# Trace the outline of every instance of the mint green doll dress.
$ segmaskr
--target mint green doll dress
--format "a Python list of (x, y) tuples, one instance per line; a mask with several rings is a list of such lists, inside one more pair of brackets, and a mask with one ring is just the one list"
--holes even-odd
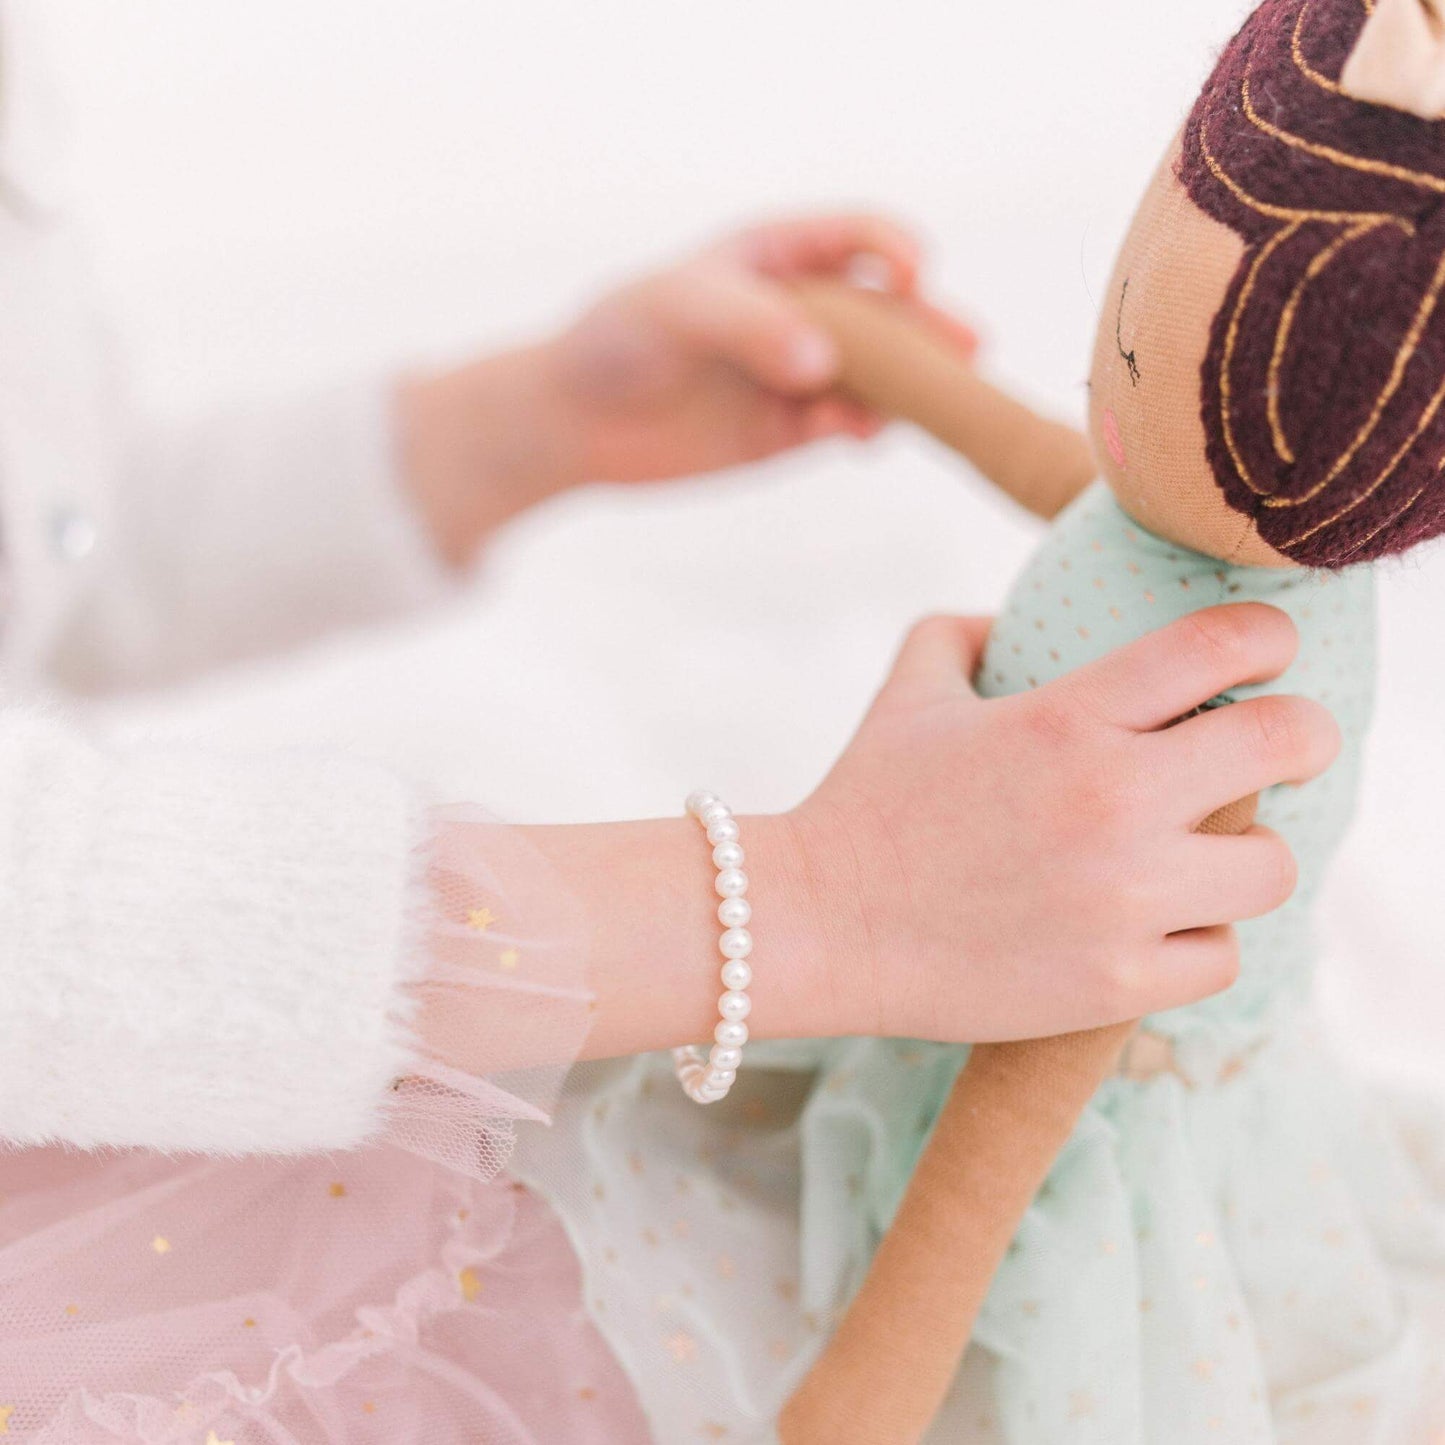
[[(1100, 483), (1064, 512), (1017, 583), (996, 624), (978, 684), (992, 696), (1036, 687), (1192, 611), (1218, 602), (1264, 600), (1290, 613), (1303, 639), (1296, 663), (1271, 689), (1313, 697), (1332, 709), (1346, 740), (1338, 764), (1319, 781), (1266, 794), (1259, 816), (1294, 846), (1303, 879), (1295, 898), (1273, 916), (1242, 925), (1242, 977), (1224, 996), (1152, 1018), (1084, 1115), (1004, 1260), (931, 1445), (1420, 1445), (1445, 1426), (1445, 1116), (1354, 1083), (1324, 1051), (1310, 1022), (1313, 905), (1353, 811), (1375, 676), (1373, 580), (1368, 566), (1333, 574), (1232, 567), (1158, 539), (1132, 521)], [(553, 1133), (523, 1144), (520, 1171), (562, 1214), (583, 1262), (589, 1305), (634, 1383), (659, 1445), (773, 1441), (776, 1412), (822, 1348), (891, 1219), (966, 1050), (910, 1041), (855, 1039), (822, 1044), (753, 1046), (730, 1099), (704, 1110), (682, 1097), (664, 1057), (580, 1071)], [(766, 988), (766, 920), (759, 919), (758, 988)], [(577, 1181), (578, 1149), (590, 1163)]]

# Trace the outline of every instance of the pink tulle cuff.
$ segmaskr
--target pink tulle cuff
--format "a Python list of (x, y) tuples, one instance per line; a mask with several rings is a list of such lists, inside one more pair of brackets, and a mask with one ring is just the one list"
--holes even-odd
[(473, 1178), (487, 1179), (505, 1166), (519, 1120), (547, 1123), (559, 1086), (587, 1036), (594, 997), (586, 986), (587, 930), (575, 902), (518, 830), (499, 824), (472, 808), (434, 811), (432, 835), (419, 850), (413, 928), (417, 975), (407, 986), (414, 1057), (409, 1073), (395, 1084), (386, 1105), (386, 1141)]

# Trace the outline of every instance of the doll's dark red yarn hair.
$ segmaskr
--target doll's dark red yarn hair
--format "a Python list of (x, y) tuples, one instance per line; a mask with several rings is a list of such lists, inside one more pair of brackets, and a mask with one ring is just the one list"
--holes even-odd
[(1197, 206), (1238, 233), (1249, 247), (1217, 317), (1202, 374), (1202, 409), (1211, 467), (1230, 505), (1254, 519), (1262, 538), (1304, 566), (1335, 567), (1397, 553), (1445, 530), (1445, 125), (1347, 97), (1337, 82), (1375, 0), (1265, 0), (1226, 49), (1187, 123), (1178, 175)]

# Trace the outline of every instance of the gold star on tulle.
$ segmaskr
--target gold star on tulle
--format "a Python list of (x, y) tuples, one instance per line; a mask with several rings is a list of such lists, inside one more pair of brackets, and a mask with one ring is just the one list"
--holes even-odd
[(459, 1285), (464, 1298), (469, 1303), (475, 1301), (481, 1292), (482, 1282), (474, 1269), (468, 1267), (461, 1270), (458, 1276)]
[(169, 1240), (162, 1236), (158, 1236), (154, 1237), (151, 1243), (152, 1250), (159, 1255), (163, 1255), (169, 1252), (171, 1248)]
[(499, 966), (506, 971), (515, 971), (518, 966), (520, 955), (517, 949), (507, 949), (499, 955)]
[(234, 1441), (220, 1439), (214, 1430), (209, 1430), (206, 1440), (205, 1445), (235, 1445)]
[(347, 1191), (344, 1183), (338, 1181), (331, 1183), (328, 1191), (331, 1198), (341, 1198), (346, 1196)]
[(0, 1406), (0, 1434), (8, 1434), (10, 1418), (16, 1407), (13, 1405)]
[(485, 933), (498, 919), (490, 908), (482, 907), (469, 910), (466, 917), (466, 926), (474, 932)]

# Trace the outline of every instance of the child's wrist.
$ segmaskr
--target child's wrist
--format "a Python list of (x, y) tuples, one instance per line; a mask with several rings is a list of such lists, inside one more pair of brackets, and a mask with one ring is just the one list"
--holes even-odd
[(748, 865), (758, 950), (754, 991), (757, 1035), (761, 1037), (838, 1037), (878, 1031), (878, 1015), (862, 908), (858, 856), (841, 818), (826, 819), (806, 807), (781, 814), (742, 820), (748, 844)]
[(445, 561), (464, 565), (494, 528), (583, 479), (582, 446), (558, 382), (552, 343), (543, 343), (472, 362), (449, 371), (403, 379), (396, 391), (403, 479)]

